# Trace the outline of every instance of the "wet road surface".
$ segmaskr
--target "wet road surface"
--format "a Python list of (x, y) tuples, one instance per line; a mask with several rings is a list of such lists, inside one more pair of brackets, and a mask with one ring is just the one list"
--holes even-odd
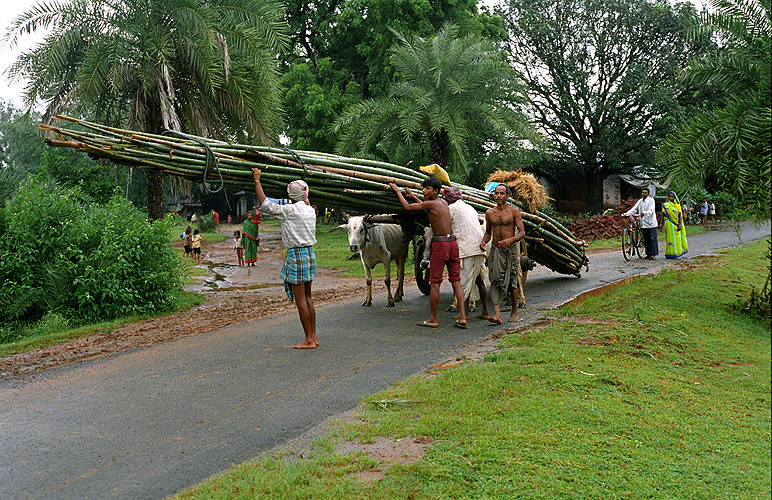
[[(415, 323), (428, 318), (428, 298), (411, 286), (396, 308), (385, 308), (385, 293), (375, 295), (373, 308), (360, 307), (362, 298), (317, 309), (320, 346), (311, 352), (289, 348), (303, 338), (296, 313), (247, 323), (6, 380), (0, 381), (0, 499), (160, 499), (290, 440), (328, 418), (356, 407), (363, 396), (387, 388), (394, 382), (454, 356), (462, 346), (489, 336), (499, 328), (485, 321), (473, 320), (467, 330), (452, 328), (452, 313), (440, 313), (440, 329), (419, 328)], [(590, 270), (580, 278), (559, 275), (539, 267), (530, 273), (526, 289), (528, 308), (521, 312), (525, 324), (582, 293), (627, 277), (654, 272), (667, 264), (666, 259), (622, 261), (621, 250), (590, 254)], [(690, 238), (690, 258), (741, 243), (734, 230), (708, 232)], [(770, 236), (769, 225), (757, 230), (745, 223), (741, 235), (742, 243)], [(450, 301), (451, 290), (447, 282), (442, 289), (441, 312)]]

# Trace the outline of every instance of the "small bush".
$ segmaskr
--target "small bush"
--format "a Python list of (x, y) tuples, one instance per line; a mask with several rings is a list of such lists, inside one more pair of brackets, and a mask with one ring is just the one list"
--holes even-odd
[(181, 288), (179, 267), (180, 261), (168, 244), (168, 221), (151, 222), (127, 200), (115, 196), (103, 205), (89, 203), (79, 188), (64, 188), (36, 177), (22, 183), (17, 194), (0, 212), (0, 230), (5, 236), (0, 242), (0, 327), (14, 323), (33, 323), (52, 313), (74, 322), (104, 320), (132, 314), (146, 314), (167, 310)]
[(211, 212), (198, 218), (198, 229), (202, 232), (206, 233), (207, 232), (214, 232), (217, 226), (214, 221), (214, 217)]

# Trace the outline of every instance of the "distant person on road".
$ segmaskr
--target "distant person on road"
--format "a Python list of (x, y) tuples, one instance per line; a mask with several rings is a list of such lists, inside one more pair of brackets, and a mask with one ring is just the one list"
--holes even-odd
[(282, 241), (287, 253), (280, 277), (284, 282), (288, 297), (295, 301), (305, 336), (304, 341), (292, 347), (299, 349), (312, 349), (318, 347), (315, 310), (312, 298), (312, 285), (316, 272), (316, 260), (313, 247), (316, 242), (316, 211), (308, 202), (309, 187), (303, 180), (295, 180), (287, 185), (288, 196), (295, 203), (284, 205), (279, 205), (267, 199), (260, 182), (261, 170), (252, 168), (257, 197), (260, 204), (260, 210), (275, 217), (281, 221), (281, 229)]
[(522, 275), (519, 242), (525, 235), (521, 214), (518, 208), (507, 203), (509, 196), (509, 188), (503, 183), (496, 186), (493, 191), (493, 199), (496, 206), (486, 211), (486, 226), (484, 235), (478, 247), (484, 251), (487, 244), (490, 240), (492, 244), (487, 261), (490, 284), (490, 294), (494, 309), (494, 316), (489, 318), (491, 322), (499, 324), (503, 322), (501, 315), (501, 305), (508, 297), (512, 305), (509, 322), (519, 322), (518, 311), (519, 293), (518, 284)]
[(236, 230), (234, 233), (234, 247), (237, 257), (238, 266), (243, 268), (244, 264), (244, 250), (243, 239), (240, 231)]
[(700, 222), (702, 226), (706, 225), (709, 208), (708, 204), (707, 199), (703, 199), (703, 200), (700, 205), (699, 213), (700, 217)]
[(460, 277), (465, 301), (464, 306), (468, 312), (470, 301), (480, 300), (482, 305), (482, 313), (476, 317), (489, 320), (486, 288), (483, 274), (485, 267), (485, 250), (479, 248), (479, 243), (483, 238), (485, 231), (480, 221), (477, 211), (463, 200), (463, 193), (456, 187), (446, 187), (443, 191), (443, 197), (448, 204), (452, 222), (453, 233), (456, 235), (461, 263)]
[(396, 194), (403, 209), (410, 211), (423, 211), (427, 213), (433, 233), (431, 242), (430, 273), (430, 320), (420, 322), (419, 326), (435, 328), (439, 326), (437, 317), (440, 295), (440, 286), (443, 280), (443, 271), (447, 267), (449, 280), (453, 288), (456, 299), (459, 306), (459, 313), (454, 325), (459, 328), (467, 328), (467, 313), (464, 304), (464, 293), (461, 285), (459, 249), (456, 236), (453, 231), (451, 214), (447, 203), (439, 197), (442, 184), (436, 177), (427, 177), (422, 184), (422, 189), (425, 201), (421, 201), (409, 188), (405, 188), (405, 195), (416, 202), (408, 203), (396, 183), (388, 184)]
[(716, 218), (716, 207), (713, 200), (710, 200), (709, 202), (708, 217), (715, 226)]
[(631, 209), (623, 214), (624, 217), (636, 216), (640, 218), (640, 226), (643, 236), (646, 256), (645, 258), (649, 260), (654, 260), (658, 254), (658, 250), (657, 231), (658, 223), (655, 210), (655, 202), (653, 198), (649, 196), (649, 189), (643, 187), (642, 192), (642, 196)]
[(193, 256), (196, 261), (200, 262), (201, 258), (202, 242), (203, 238), (203, 234), (201, 234), (198, 228), (193, 230), (192, 240), (192, 244)]
[(681, 205), (678, 201), (675, 193), (671, 191), (668, 196), (668, 201), (663, 204), (663, 224), (666, 241), (666, 249), (665, 254), (666, 258), (671, 259), (680, 257), (688, 252), (688, 246), (686, 236), (686, 230)]
[(723, 210), (722, 203), (718, 202), (716, 206), (716, 218), (718, 223), (722, 222), (723, 214)]
[(260, 212), (257, 210), (257, 217), (254, 212), (251, 210), (246, 213), (247, 219), (244, 221), (242, 229), (244, 252), (244, 261), (247, 266), (254, 266), (254, 264), (257, 260), (257, 248), (259, 245), (259, 232)]

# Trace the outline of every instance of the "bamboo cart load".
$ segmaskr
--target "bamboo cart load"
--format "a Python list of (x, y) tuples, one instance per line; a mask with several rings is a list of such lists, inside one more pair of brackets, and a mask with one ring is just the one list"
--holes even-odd
[[(261, 181), (268, 196), (286, 198), (286, 185), (293, 180), (304, 179), (310, 187), (309, 201), (316, 206), (341, 208), (351, 212), (406, 215), (388, 184), (393, 182), (402, 188), (410, 188), (416, 195), (421, 196), (421, 184), (428, 175), (407, 167), (379, 161), (345, 157), (327, 153), (235, 144), (178, 133), (158, 135), (109, 127), (65, 116), (55, 116), (56, 120), (73, 124), (73, 129), (41, 124), (40, 128), (47, 132), (46, 143), (51, 146), (71, 148), (111, 162), (146, 169), (155, 169), (196, 182), (217, 183), (226, 188), (250, 191), (254, 189), (252, 167), (262, 170)], [(538, 263), (558, 273), (580, 276), (581, 267), (587, 265), (584, 242), (576, 239), (571, 232), (550, 217), (515, 200), (521, 211), (529, 248), (529, 256)], [(464, 194), (464, 200), (480, 213), (494, 206), (487, 191), (454, 183)]]

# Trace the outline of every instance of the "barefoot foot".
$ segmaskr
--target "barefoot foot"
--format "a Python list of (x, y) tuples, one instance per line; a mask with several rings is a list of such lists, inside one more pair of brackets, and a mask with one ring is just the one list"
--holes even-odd
[(318, 344), (304, 340), (304, 341), (292, 347), (295, 349), (311, 349), (315, 348)]

